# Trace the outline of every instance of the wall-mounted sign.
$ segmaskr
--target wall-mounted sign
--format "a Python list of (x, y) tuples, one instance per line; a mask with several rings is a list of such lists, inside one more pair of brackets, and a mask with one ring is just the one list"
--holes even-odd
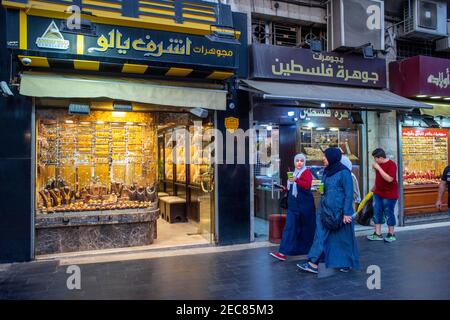
[(437, 129), (417, 128), (402, 128), (402, 136), (407, 137), (440, 137), (444, 138), (448, 137), (448, 130), (442, 129)]
[(224, 123), (225, 121), (225, 127), (228, 131), (232, 133), (239, 128), (239, 119), (234, 117), (226, 117)]
[(329, 16), (328, 20), (327, 32), (328, 46), (329, 50), (334, 50), (338, 48), (354, 48), (362, 46), (368, 43), (372, 45), (375, 50), (384, 50), (384, 38), (385, 34), (384, 23), (384, 0), (332, 0), (328, 2), (328, 12)]
[[(150, 61), (152, 62), (190, 64), (234, 69), (238, 68), (239, 54), (238, 52), (240, 45), (220, 42), (214, 42), (203, 36), (185, 34), (137, 28), (96, 24), (96, 35), (80, 34), (74, 33), (74, 30), (67, 30), (64, 26), (65, 21), (34, 16), (28, 16), (27, 45), (27, 50), (73, 55), (83, 55), (87, 57), (108, 58), (117, 58), (129, 60)], [(8, 37), (9, 48), (18, 49), (18, 33), (11, 33)]]
[(251, 72), (253, 78), (270, 79), (281, 79), (285, 80), (329, 83), (368, 87), (383, 88), (386, 86), (386, 65), (384, 59), (365, 59), (358, 55), (346, 55), (329, 52), (323, 53), (314, 53), (306, 49), (255, 44), (252, 47), (253, 66)]
[(429, 96), (450, 97), (450, 59), (445, 59), (426, 56), (417, 56), (400, 61), (393, 62), (389, 64), (390, 89), (395, 93), (406, 97)]

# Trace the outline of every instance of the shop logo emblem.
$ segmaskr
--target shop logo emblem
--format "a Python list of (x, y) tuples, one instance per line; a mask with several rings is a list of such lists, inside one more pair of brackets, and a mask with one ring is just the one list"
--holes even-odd
[(67, 39), (66, 41), (53, 20), (46, 30), (43, 35), (36, 40), (36, 45), (40, 48), (44, 48), (60, 50), (68, 50), (70, 43)]
[(239, 119), (234, 117), (228, 117), (226, 118), (225, 119), (225, 126), (228, 131), (232, 133), (238, 129), (239, 125)]

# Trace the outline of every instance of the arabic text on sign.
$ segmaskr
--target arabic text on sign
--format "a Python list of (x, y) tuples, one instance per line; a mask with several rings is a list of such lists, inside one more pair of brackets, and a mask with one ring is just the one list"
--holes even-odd
[(313, 59), (315, 60), (319, 60), (322, 62), (339, 63), (343, 64), (344, 63), (344, 59), (342, 56), (341, 58), (329, 55), (325, 55), (322, 53), (314, 53), (313, 55)]
[(272, 64), (272, 74), (280, 76), (290, 76), (294, 74), (325, 77), (332, 78), (340, 78), (345, 81), (352, 80), (359, 80), (363, 83), (367, 83), (371, 81), (375, 84), (379, 79), (378, 73), (374, 72), (368, 73), (370, 72), (355, 70), (351, 72), (343, 67), (345, 66), (339, 65), (338, 68), (339, 70), (334, 75), (334, 70), (331, 64), (325, 65), (324, 63), (320, 63), (320, 66), (308, 68), (304, 68), (303, 65), (295, 63), (294, 59), (291, 59), (290, 63), (284, 63), (279, 61), (279, 59), (275, 59), (277, 64)]
[(118, 49), (118, 54), (126, 54), (129, 49), (131, 48), (137, 51), (145, 52), (144, 56), (150, 56), (159, 57), (166, 53), (168, 54), (185, 55), (190, 55), (192, 42), (188, 37), (184, 41), (180, 39), (169, 39), (170, 44), (167, 46), (164, 45), (164, 41), (159, 42), (157, 45), (148, 34), (145, 39), (141, 38), (131, 41), (131, 38), (122, 39), (123, 35), (119, 30), (113, 29), (108, 33), (108, 37), (102, 34), (97, 40), (98, 47), (92, 47), (88, 49), (88, 52), (105, 52), (110, 49)]
[(309, 117), (330, 117), (334, 116), (336, 119), (341, 120), (345, 118), (349, 118), (349, 116), (348, 111), (332, 111), (328, 109), (326, 110), (305, 109), (303, 109), (300, 113), (300, 114), (299, 118), (303, 120), (308, 118)]
[(447, 68), (446, 71), (446, 75), (444, 78), (444, 72), (439, 72), (437, 77), (431, 74), (429, 75), (427, 79), (427, 83), (433, 84), (438, 87), (442, 89), (442, 88), (446, 88), (450, 86), (450, 75), (449, 68)]
[(232, 57), (233, 55), (233, 51), (231, 50), (223, 50), (212, 48), (209, 49), (204, 46), (200, 46), (202, 47), (195, 47), (193, 50), (194, 53), (200, 54), (205, 56), (210, 55), (214, 55), (220, 58), (223, 57)]
[(408, 137), (447, 137), (449, 133), (445, 130), (420, 130), (408, 129), (404, 129), (402, 133), (403, 136)]
[(232, 50), (224, 50), (213, 48), (208, 48), (204, 46), (192, 48), (192, 41), (187, 37), (184, 39), (169, 39), (169, 43), (165, 44), (163, 40), (157, 43), (151, 39), (151, 35), (146, 35), (145, 38), (136, 39), (132, 41), (129, 37), (127, 39), (123, 39), (123, 35), (118, 29), (113, 29), (106, 35), (102, 34), (97, 40), (97, 47), (92, 47), (88, 49), (88, 52), (105, 52), (111, 49), (117, 49), (119, 54), (127, 54), (128, 50), (133, 49), (133, 50), (143, 52), (145, 56), (160, 57), (164, 54), (191, 56), (192, 52), (206, 56), (212, 55), (221, 58), (232, 57), (234, 54)]

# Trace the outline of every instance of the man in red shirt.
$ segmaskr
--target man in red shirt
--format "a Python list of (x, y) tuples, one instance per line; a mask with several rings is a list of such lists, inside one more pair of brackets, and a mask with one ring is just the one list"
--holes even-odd
[[(396, 220), (394, 211), (396, 203), (399, 197), (397, 177), (397, 165), (392, 160), (386, 159), (386, 155), (384, 149), (378, 148), (372, 152), (375, 162), (373, 165), (376, 175), (375, 180), (375, 185), (372, 189), (373, 194), (373, 207), (374, 211), (373, 220), (375, 224), (375, 230), (373, 234), (367, 237), (371, 241), (383, 240), (387, 242), (392, 242), (396, 240), (394, 232), (394, 227), (396, 223)], [(384, 221), (383, 216), (387, 218), (388, 233), (384, 239), (381, 233), (381, 225)]]

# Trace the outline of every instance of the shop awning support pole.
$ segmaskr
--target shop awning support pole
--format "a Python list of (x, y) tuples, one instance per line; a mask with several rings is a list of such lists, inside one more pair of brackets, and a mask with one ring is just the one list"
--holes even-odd
[(402, 143), (402, 125), (401, 118), (397, 112), (396, 115), (397, 131), (398, 165), (398, 174), (399, 192), (398, 211), (399, 209), (398, 222), (398, 226), (404, 226), (404, 199), (403, 176), (403, 166)]

